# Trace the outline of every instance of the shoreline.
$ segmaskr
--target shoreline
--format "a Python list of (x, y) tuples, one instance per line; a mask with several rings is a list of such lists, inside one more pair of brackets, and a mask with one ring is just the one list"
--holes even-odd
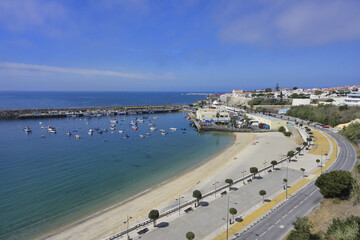
[[(168, 187), (173, 188), (172, 184), (177, 184), (181, 178), (186, 178), (186, 175), (190, 175), (216, 159), (219, 158), (232, 148), (236, 147), (238, 138), (235, 133), (226, 133), (226, 135), (232, 136), (232, 141), (222, 150), (205, 159), (193, 166), (179, 173), (164, 181), (142, 191), (128, 198), (85, 217), (81, 219), (72, 222), (67, 225), (57, 228), (47, 233), (43, 234), (38, 237), (34, 238), (43, 240), (48, 239), (63, 239), (62, 234), (67, 234), (73, 229), (79, 227), (84, 224), (86, 224), (99, 218), (107, 218), (106, 214), (111, 214), (112, 211), (116, 211), (121, 208), (125, 208), (127, 204), (130, 204), (135, 201), (140, 201), (148, 195), (154, 194), (156, 192), (165, 192), (160, 188), (164, 187)], [(133, 221), (141, 219), (144, 213), (140, 213), (134, 216), (133, 217)], [(194, 186), (213, 172), (208, 172), (205, 177), (201, 173), (201, 180), (198, 182), (192, 182)], [(158, 203), (159, 206), (162, 205), (168, 201), (168, 199), (162, 199)], [(99, 234), (103, 236), (96, 236), (92, 238), (94, 239), (102, 238), (107, 237), (103, 234)], [(113, 229), (106, 232), (107, 235), (111, 234), (115, 228), (111, 228)], [(232, 159), (231, 158), (219, 165), (223, 165)], [(181, 193), (192, 187), (187, 187), (187, 189), (182, 189)], [(122, 226), (122, 224), (118, 224), (117, 229)], [(67, 237), (71, 239), (73, 235), (71, 234)], [(76, 239), (82, 239), (81, 237), (76, 237)], [(88, 235), (84, 239), (89, 239)], [(143, 211), (145, 209), (140, 209)]]

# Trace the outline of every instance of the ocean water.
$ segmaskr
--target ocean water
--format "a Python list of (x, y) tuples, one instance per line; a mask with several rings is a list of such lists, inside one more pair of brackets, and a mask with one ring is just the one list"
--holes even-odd
[(0, 109), (14, 109), (37, 108), (55, 108), (74, 107), (117, 106), (140, 105), (161, 105), (184, 104), (189, 104), (194, 102), (197, 100), (206, 98), (205, 96), (197, 95), (186, 95), (185, 93), (169, 92), (36, 92), (32, 91), (28, 92), (4, 91), (0, 91)]
[[(138, 123), (139, 128), (136, 132), (129, 127), (130, 121), (134, 120), (134, 116), (116, 116), (119, 122), (114, 133), (109, 132), (101, 134), (88, 135), (88, 130), (98, 127), (101, 129), (110, 128), (110, 117), (90, 118), (42, 119), (42, 124), (37, 120), (22, 120), (0, 121), (0, 239), (31, 239), (105, 208), (121, 201), (188, 169), (224, 149), (232, 142), (232, 137), (228, 135), (216, 134), (200, 134), (189, 127), (188, 123), (184, 118), (185, 113), (168, 113), (166, 114), (157, 114), (159, 120), (153, 120), (153, 115), (148, 115), (148, 119), (143, 123)], [(151, 120), (158, 129), (166, 129), (170, 133), (166, 136), (162, 136), (158, 130), (150, 132), (148, 124)], [(49, 125), (57, 128), (57, 134), (51, 134), (40, 127)], [(186, 133), (180, 131), (170, 132), (169, 127), (187, 128)], [(27, 135), (22, 129), (28, 125), (33, 131)], [(138, 134), (144, 134), (146, 131), (152, 135), (141, 139)], [(66, 136), (66, 131), (71, 131), (74, 135)], [(75, 139), (75, 134), (81, 135), (82, 139)], [(119, 134), (118, 130), (125, 130), (125, 134)], [(129, 138), (125, 140), (124, 135), (129, 134)], [(111, 105), (109, 101), (103, 105)], [(22, 102), (21, 109), (25, 106)]]

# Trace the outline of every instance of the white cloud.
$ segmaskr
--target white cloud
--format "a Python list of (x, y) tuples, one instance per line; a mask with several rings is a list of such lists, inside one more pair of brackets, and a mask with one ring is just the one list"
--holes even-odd
[(319, 45), (337, 42), (344, 42), (358, 40), (360, 39), (360, 1), (352, 0), (345, 1), (339, 0), (322, 0), (286, 1), (278, 0), (276, 1), (258, 1), (254, 2), (242, 1), (241, 4), (233, 2), (228, 5), (223, 7), (223, 12), (219, 11), (219, 15), (216, 20), (220, 28), (219, 35), (220, 39), (225, 42), (260, 44), (266, 44), (279, 42), (291, 45)]
[(107, 76), (123, 78), (132, 79), (155, 80), (168, 80), (176, 78), (172, 73), (168, 73), (160, 75), (148, 74), (126, 73), (119, 72), (115, 71), (100, 70), (94, 69), (88, 69), (66, 68), (58, 67), (42, 65), (37, 65), (20, 63), (6, 62), (0, 62), (0, 68), (8, 69), (11, 70), (13, 74), (18, 70), (22, 73), (24, 70), (28, 70), (42, 72), (50, 72), (68, 74), (73, 74), (103, 76)]

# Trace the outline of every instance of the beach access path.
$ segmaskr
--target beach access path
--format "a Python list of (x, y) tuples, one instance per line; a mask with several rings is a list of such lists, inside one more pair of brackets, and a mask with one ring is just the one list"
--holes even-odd
[[(204, 193), (214, 189), (214, 183), (217, 182), (223, 186), (226, 178), (238, 179), (243, 175), (242, 170), (248, 171), (244, 174), (249, 174), (249, 167), (263, 168), (265, 164), (269, 165), (271, 160), (279, 160), (284, 157), (287, 151), (295, 149), (298, 145), (294, 139), (286, 137), (281, 133), (275, 132), (270, 133), (234, 133), (235, 138), (233, 144), (223, 151), (202, 164), (190, 170), (136, 196), (80, 221), (74, 223), (68, 226), (43, 237), (42, 239), (101, 239), (121, 230), (126, 230), (126, 224), (125, 223), (127, 215), (131, 216), (130, 226), (147, 219), (148, 212), (152, 209), (159, 209), (161, 212), (177, 205), (176, 199), (180, 194), (183, 198), (180, 200), (184, 202), (192, 199), (192, 190), (197, 189)], [(273, 175), (281, 178), (282, 172)]]

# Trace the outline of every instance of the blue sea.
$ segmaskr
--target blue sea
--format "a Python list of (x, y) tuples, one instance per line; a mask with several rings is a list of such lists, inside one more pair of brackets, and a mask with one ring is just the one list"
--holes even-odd
[[(154, 115), (116, 116), (118, 123), (114, 132), (110, 131), (110, 121), (113, 117), (51, 119), (33, 120), (18, 120), (0, 121), (0, 239), (32, 239), (115, 204), (183, 172), (207, 159), (228, 146), (233, 140), (232, 136), (220, 134), (201, 134), (193, 130), (184, 118), (185, 113), (168, 113)], [(36, 96), (37, 107), (84, 106), (84, 102), (76, 102), (76, 96), (64, 97), (65, 100), (55, 101), (47, 101), (45, 97), (41, 100)], [(86, 103), (92, 106), (111, 105), (119, 105), (119, 102), (114, 103), (98, 92), (101, 104), (94, 99)], [(20, 108), (33, 107), (28, 95), (13, 103)], [(144, 123), (138, 123), (138, 131), (131, 130), (130, 122), (145, 116)], [(178, 95), (169, 104), (194, 101)], [(109, 130), (100, 135), (95, 131), (93, 135), (88, 135), (88, 130), (97, 128)], [(56, 134), (48, 133), (45, 126), (54, 126), (57, 130)], [(151, 132), (149, 125), (152, 121), (159, 130)], [(23, 130), (28, 125), (33, 131), (27, 135)], [(159, 129), (166, 129), (169, 133), (165, 136), (160, 134)], [(161, 104), (160, 100), (148, 100), (149, 104)], [(170, 131), (171, 126), (179, 129), (177, 131)], [(142, 137), (147, 131), (151, 136)], [(67, 136), (65, 132), (71, 132), (73, 136)], [(81, 139), (76, 139), (74, 135), (80, 135)], [(155, 94), (143, 93), (143, 96)], [(130, 138), (123, 138), (126, 133)], [(152, 119), (156, 115), (159, 119)], [(182, 132), (180, 128), (187, 128)], [(116, 100), (124, 97), (115, 97)], [(8, 108), (2, 104), (2, 108)], [(119, 133), (120, 129), (125, 133)], [(87, 98), (83, 95), (81, 99)]]
[(0, 91), (0, 109), (14, 109), (37, 108), (54, 108), (77, 107), (118, 106), (143, 105), (164, 105), (187, 104), (193, 103), (197, 100), (206, 98), (202, 95), (186, 95), (186, 93), (170, 92), (40, 92), (28, 92), (24, 91), (20, 92), (14, 91)]

